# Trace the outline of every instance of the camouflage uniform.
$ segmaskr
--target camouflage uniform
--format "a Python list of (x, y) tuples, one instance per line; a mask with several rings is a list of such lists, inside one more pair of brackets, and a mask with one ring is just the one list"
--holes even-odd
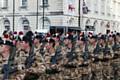
[(2, 68), (3, 64), (2, 66), (3, 60), (2, 59), (2, 55), (0, 55), (0, 80), (4, 79), (3, 78)]
[(19, 50), (17, 54), (16, 52), (15, 61), (14, 63), (17, 65), (18, 71), (12, 76), (15, 76), (15, 79), (22, 79), (23, 80), (24, 77), (26, 72), (25, 66), (25, 62), (26, 58), (30, 55), (29, 54), (22, 50), (20, 50), (20, 52)]
[(38, 79), (43, 79), (45, 77), (43, 75), (45, 72), (46, 67), (45, 66), (44, 57), (40, 52), (41, 45), (40, 45), (36, 48), (35, 49), (34, 53), (35, 51), (35, 57), (34, 55), (35, 59), (35, 60), (30, 69), (32, 70), (34, 74), (42, 75), (38, 77), (40, 78)]

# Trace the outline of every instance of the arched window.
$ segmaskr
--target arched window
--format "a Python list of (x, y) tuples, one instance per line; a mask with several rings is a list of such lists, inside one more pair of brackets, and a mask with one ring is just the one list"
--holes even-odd
[(106, 27), (106, 28), (110, 28), (110, 22), (107, 22)]
[(23, 19), (22, 26), (23, 24), (23, 29), (25, 30), (29, 30), (29, 21), (27, 19)]
[(40, 25), (39, 29), (49, 29), (50, 27), (50, 20), (46, 17), (44, 17), (44, 27), (43, 24), (43, 18), (40, 19)]
[(97, 28), (98, 30), (98, 23), (96, 19), (93, 24), (94, 32)]
[(10, 29), (10, 21), (8, 19), (4, 19), (4, 26), (7, 31), (11, 30)]
[[(43, 3), (44, 5), (44, 7), (47, 7), (48, 5), (48, 0), (41, 0), (40, 3), (40, 4), (43, 8)], [(45, 2), (43, 2), (43, 1), (44, 1)]]
[(68, 25), (73, 25), (75, 22), (74, 18), (70, 18), (68, 22), (70, 24)]
[(94, 27), (98, 26), (97, 25), (97, 20), (95, 20), (93, 24)]
[(86, 22), (86, 25), (90, 25), (90, 20), (89, 18)]
[(103, 27), (104, 23), (104, 21), (101, 21), (100, 26)]

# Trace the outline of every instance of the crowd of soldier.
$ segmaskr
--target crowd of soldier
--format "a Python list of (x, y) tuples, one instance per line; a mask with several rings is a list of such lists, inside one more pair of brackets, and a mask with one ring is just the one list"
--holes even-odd
[(24, 34), (20, 31), (18, 36), (16, 31), (12, 34), (8, 34), (6, 31), (0, 39), (0, 68), (1, 72), (0, 76), (0, 80), (120, 80), (120, 33), (116, 33), (102, 34), (94, 35), (90, 33), (86, 34), (84, 32), (80, 32), (79, 34), (75, 32), (72, 32), (68, 34), (61, 34), (57, 33), (52, 35), (49, 34), (41, 35), (37, 33), (34, 34), (30, 31), (23, 35)]

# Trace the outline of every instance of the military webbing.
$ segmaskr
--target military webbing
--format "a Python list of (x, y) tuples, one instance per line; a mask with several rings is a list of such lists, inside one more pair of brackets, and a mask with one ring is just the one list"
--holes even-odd
[(15, 72), (17, 70), (14, 66), (14, 68), (10, 68), (13, 66), (14, 57), (16, 54), (16, 47), (14, 45), (11, 49), (10, 55), (8, 61), (9, 62), (5, 65), (4, 65), (3, 69), (4, 67), (4, 71), (3, 80), (4, 80), (9, 78), (9, 74)]
[(34, 55), (35, 57), (34, 50), (34, 46), (33, 43), (30, 49), (29, 55), (26, 60), (25, 62), (25, 66), (26, 68), (30, 68), (32, 65), (33, 62), (34, 64)]

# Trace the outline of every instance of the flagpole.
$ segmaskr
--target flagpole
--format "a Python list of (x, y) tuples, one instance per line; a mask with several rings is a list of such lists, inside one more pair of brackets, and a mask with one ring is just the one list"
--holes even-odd
[(13, 0), (13, 31), (14, 33), (15, 21), (15, 0)]
[(83, 1), (85, 0), (80, 0), (80, 28), (83, 29), (83, 24), (82, 26), (83, 22)]
[(36, 29), (38, 29), (38, 3), (39, 5), (38, 0), (37, 1), (37, 8), (36, 19)]
[(42, 0), (43, 10), (43, 26), (42, 24), (44, 30), (44, 21), (45, 13), (44, 15), (45, 11), (44, 9), (45, 5), (44, 0)]
[(79, 11), (78, 18), (78, 25), (79, 29), (81, 29), (80, 20), (81, 15), (80, 17), (81, 12), (80, 14), (81, 9), (80, 5), (81, 7), (80, 2), (82, 1), (79, 0), (78, 5), (78, 13)]

